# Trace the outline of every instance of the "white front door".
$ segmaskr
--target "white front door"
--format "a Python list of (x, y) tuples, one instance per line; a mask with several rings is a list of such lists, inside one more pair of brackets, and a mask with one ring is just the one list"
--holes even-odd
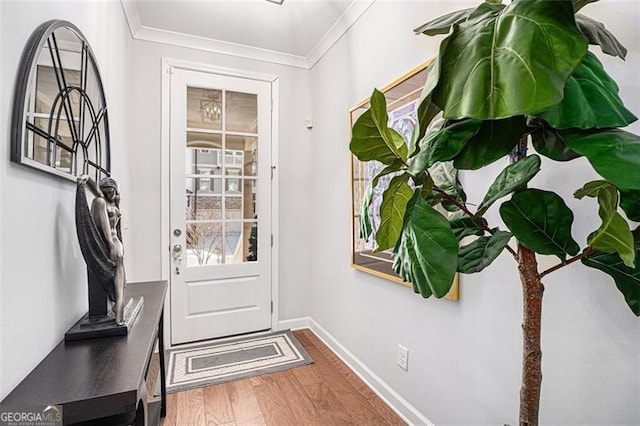
[(267, 329), (271, 327), (271, 82), (173, 68), (170, 82), (170, 171), (171, 313), (171, 343), (176, 344)]

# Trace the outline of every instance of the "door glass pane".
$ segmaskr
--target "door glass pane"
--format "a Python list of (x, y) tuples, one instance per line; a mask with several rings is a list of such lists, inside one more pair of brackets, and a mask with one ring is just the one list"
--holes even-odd
[(222, 236), (223, 223), (192, 223), (187, 225), (186, 234), (187, 249), (186, 256), (186, 266), (199, 266), (223, 263)]
[(228, 177), (231, 176), (239, 176), (239, 170), (237, 175), (235, 175), (233, 170), (227, 170), (227, 177), (225, 180), (225, 191), (227, 195), (236, 196), (241, 196), (242, 193), (241, 178), (237, 177)]
[(218, 130), (222, 130), (222, 92), (219, 90), (215, 90), (203, 88), (191, 87), (187, 87), (187, 127), (201, 129)]
[(243, 263), (243, 254), (241, 238), (242, 234), (242, 223), (238, 222), (227, 222), (225, 232), (225, 242), (224, 246), (225, 254), (225, 263)]
[[(240, 136), (234, 135), (226, 135), (226, 148), (229, 152), (229, 157), (232, 161), (231, 165), (242, 171), (243, 176), (257, 176), (258, 161), (257, 150), (257, 138), (255, 137)], [(228, 167), (231, 164), (227, 163)]]
[(243, 218), (246, 219), (257, 219), (256, 200), (256, 179), (242, 179), (243, 191), (243, 209), (244, 213)]
[[(242, 263), (257, 260), (257, 226), (256, 193), (258, 172), (257, 95), (192, 87), (187, 87), (187, 125), (191, 130), (187, 132), (185, 157), (186, 183), (187, 259), (186, 266), (193, 266)], [(242, 132), (250, 135), (228, 134), (228, 132)]]
[(245, 261), (258, 261), (257, 240), (258, 236), (257, 221), (252, 223), (243, 223), (244, 230), (243, 237), (244, 237), (243, 241), (246, 255), (245, 257)]
[(248, 133), (258, 133), (257, 114), (257, 95), (245, 93), (226, 91), (226, 126), (225, 130)]
[(218, 220), (222, 219), (221, 201), (222, 178), (213, 178), (204, 177), (200, 178), (186, 178), (186, 220)]
[(225, 263), (230, 264), (240, 263), (253, 261), (257, 261), (257, 223), (226, 222), (225, 230)]
[(186, 168), (186, 172), (189, 174), (215, 175), (220, 176), (222, 173), (222, 135), (193, 132), (187, 132), (187, 149), (185, 154)]
[(192, 148), (211, 149), (222, 150), (222, 134), (216, 134), (197, 132), (187, 132), (187, 147)]
[(225, 195), (225, 202), (226, 220), (238, 220), (242, 219), (242, 197), (237, 196), (233, 196)]

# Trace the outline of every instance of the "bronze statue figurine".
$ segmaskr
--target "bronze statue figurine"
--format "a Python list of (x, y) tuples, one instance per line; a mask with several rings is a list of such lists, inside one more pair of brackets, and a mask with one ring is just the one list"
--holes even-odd
[[(106, 309), (104, 293), (112, 303), (116, 324), (120, 325), (124, 324), (124, 302), (126, 281), (123, 258), (123, 247), (120, 226), (121, 214), (119, 208), (120, 196), (117, 184), (112, 178), (108, 177), (101, 179), (99, 185), (88, 175), (80, 175), (77, 180), (76, 207), (76, 226), (81, 249), (88, 269), (90, 306), (89, 313), (90, 318), (98, 318), (106, 315)], [(85, 187), (89, 189), (94, 197), (89, 211), (85, 191)], [(96, 299), (92, 305), (92, 290)]]

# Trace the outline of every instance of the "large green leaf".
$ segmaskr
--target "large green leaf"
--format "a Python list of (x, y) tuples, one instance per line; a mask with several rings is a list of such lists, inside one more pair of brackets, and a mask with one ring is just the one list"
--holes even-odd
[(432, 102), (429, 95), (428, 99), (423, 100), (419, 105), (417, 112), (417, 124), (412, 135), (412, 138), (408, 146), (409, 157), (415, 156), (419, 150), (418, 142), (424, 137), (429, 125), (436, 116), (441, 112), (440, 108)]
[(564, 96), (562, 101), (540, 114), (554, 129), (567, 129), (571, 128), (588, 129), (618, 127), (624, 127), (638, 119), (627, 110), (618, 95), (618, 87), (616, 83), (605, 71), (602, 65), (594, 54), (587, 52), (583, 59), (574, 70), (565, 87)]
[(363, 196), (360, 208), (358, 233), (359, 237), (367, 241), (371, 235), (373, 231), (373, 225), (372, 227), (369, 211), (372, 200), (373, 192), (373, 187), (370, 185), (366, 190)]
[(366, 161), (375, 160), (387, 165), (391, 164), (397, 160), (405, 161), (407, 157), (407, 147), (402, 136), (393, 129), (388, 127), (388, 115), (386, 109), (386, 101), (382, 93), (375, 89), (370, 100), (371, 108), (361, 115), (353, 126), (350, 147), (351, 152), (361, 161)]
[(409, 168), (409, 172), (413, 175), (417, 175), (423, 172), (437, 162), (446, 161), (450, 160), (459, 153), (470, 138), (476, 134), (481, 127), (482, 123), (480, 120), (468, 119), (452, 122), (443, 119), (434, 123), (427, 131), (424, 138), (419, 143), (420, 149)]
[[(442, 34), (448, 34), (453, 25), (462, 21), (468, 17), (475, 9), (473, 8), (469, 8), (449, 13), (430, 21), (413, 30), (416, 34), (420, 34), (420, 33), (431, 36)], [(505, 7), (503, 4), (500, 9)]]
[(620, 205), (626, 214), (629, 219), (636, 222), (640, 222), (640, 190), (620, 190)]
[[(466, 201), (466, 195), (458, 178), (458, 170), (453, 166), (453, 162), (439, 162), (435, 164), (428, 169), (428, 172), (434, 183), (434, 185), (438, 187), (457, 200), (463, 203)], [(447, 210), (455, 211), (458, 208), (451, 208)]]
[(503, 169), (489, 188), (485, 196), (477, 210), (476, 216), (482, 216), (486, 211), (494, 202), (503, 197), (526, 185), (539, 171), (541, 162), (540, 157), (536, 155), (532, 155), (510, 165)]
[(567, 0), (544, 1), (515, 0), (502, 10), (488, 3), (483, 3), (466, 19), (453, 27), (453, 32), (448, 38), (448, 46), (441, 56), (441, 74), (439, 83), (433, 93), (433, 101), (443, 109), (446, 119), (476, 118), (485, 120), (537, 114), (562, 100), (566, 80), (587, 51), (587, 40), (576, 26), (571, 2)]
[(627, 50), (616, 38), (612, 33), (607, 30), (603, 24), (584, 15), (576, 14), (575, 17), (577, 26), (580, 30), (587, 38), (590, 44), (600, 46), (602, 51), (607, 54), (625, 59)]
[(350, 143), (350, 150), (359, 160), (364, 162), (368, 161), (375, 160), (387, 165), (392, 163), (398, 159), (393, 151), (388, 147), (381, 135), (373, 120), (370, 108), (360, 116), (352, 128), (352, 137)]
[(481, 237), (469, 244), (459, 248), (457, 272), (468, 274), (480, 272), (494, 261), (507, 245), (512, 236), (510, 232), (498, 231), (487, 237)]
[(635, 251), (640, 250), (640, 226), (635, 229), (632, 232), (634, 239), (634, 245), (636, 249), (637, 250)]
[(380, 226), (376, 233), (376, 240), (377, 246), (375, 252), (383, 251), (395, 246), (402, 230), (404, 217), (406, 211), (407, 205), (413, 194), (413, 191), (407, 182), (410, 177), (408, 173), (406, 173), (396, 176), (390, 181), (389, 186), (384, 193), (380, 209)]
[(500, 120), (492, 120), (484, 121), (479, 131), (465, 144), (463, 148), (454, 159), (454, 165), (457, 170), (473, 170), (478, 169), (495, 161), (505, 156), (512, 151), (526, 131), (526, 121), (524, 116), (518, 116)]
[(640, 316), (640, 263), (637, 264), (635, 268), (631, 268), (625, 265), (618, 255), (614, 254), (609, 254), (597, 252), (581, 260), (584, 265), (600, 270), (611, 276), (614, 280), (618, 289), (623, 295), (626, 302), (636, 316)]
[(388, 127), (388, 117), (386, 100), (382, 92), (381, 92), (376, 89), (375, 88), (370, 99), (372, 118), (383, 139), (389, 148), (395, 155), (399, 159), (406, 160), (407, 156), (407, 146), (402, 136), (393, 129)]
[[(435, 116), (439, 114), (441, 110), (436, 104), (432, 102), (432, 93), (438, 82), (440, 73), (440, 64), (439, 55), (426, 66), (426, 80), (419, 99), (419, 106), (417, 112), (417, 130), (412, 138), (412, 145), (409, 151), (410, 155), (413, 156), (418, 152), (418, 141), (422, 139)], [(448, 39), (441, 41), (440, 49), (441, 53), (445, 49), (448, 44)]]
[(587, 183), (579, 190), (575, 191), (574, 198), (581, 199), (586, 196), (601, 199), (607, 203), (605, 205), (608, 211), (615, 211), (617, 207), (618, 197), (616, 187), (608, 181), (602, 180), (592, 181)]
[(556, 161), (569, 161), (582, 156), (567, 147), (557, 130), (549, 126), (545, 121), (535, 117), (531, 116), (527, 120), (527, 124), (532, 127), (531, 136), (533, 146), (537, 152), (547, 157)]
[(560, 196), (552, 192), (535, 189), (527, 189), (515, 194), (510, 200), (503, 203), (500, 208), (501, 217), (514, 236), (525, 246), (534, 252), (547, 255), (556, 255), (564, 262), (567, 253), (573, 255), (578, 253), (579, 247), (571, 235), (571, 228), (574, 216), (572, 212), (566, 205)]
[(482, 218), (475, 219), (469, 216), (461, 210), (450, 215), (448, 218), (451, 228), (458, 241), (467, 236), (473, 235), (478, 236), (482, 236), (485, 232), (478, 224), (475, 220), (479, 220), (486, 225), (486, 221)]
[(373, 228), (371, 223), (369, 211), (372, 200), (374, 188), (378, 185), (379, 179), (383, 176), (399, 171), (402, 165), (399, 161), (386, 167), (375, 176), (374, 177), (364, 193), (360, 209), (359, 218), (359, 237), (368, 240), (373, 231)]
[(562, 132), (562, 136), (566, 145), (574, 151), (586, 157), (597, 172), (607, 180), (613, 183), (620, 189), (640, 189), (640, 141), (640, 136), (618, 129), (609, 129), (595, 132)]
[(407, 207), (402, 234), (400, 239), (394, 250), (394, 270), (401, 276), (404, 281), (412, 282), (415, 288), (424, 298), (434, 295), (439, 298), (444, 297), (450, 289), (454, 278), (457, 266), (458, 244), (446, 218), (423, 200), (417, 190)]
[(597, 198), (599, 206), (599, 215), (602, 221), (601, 226), (595, 231), (588, 236), (587, 242), (589, 246), (597, 250), (607, 253), (617, 253), (628, 267), (634, 267), (635, 263), (635, 258), (634, 239), (628, 224), (621, 215), (617, 212), (618, 202), (618, 191), (616, 187), (609, 182), (600, 180), (587, 183), (573, 195), (580, 200), (585, 196)]

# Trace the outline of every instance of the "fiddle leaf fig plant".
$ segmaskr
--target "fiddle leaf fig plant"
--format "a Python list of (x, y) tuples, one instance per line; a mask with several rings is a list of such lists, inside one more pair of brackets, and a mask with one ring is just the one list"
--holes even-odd
[[(521, 425), (537, 425), (542, 378), (540, 336), (543, 277), (576, 261), (609, 275), (634, 315), (640, 316), (640, 263), (636, 259), (640, 244), (640, 227), (632, 230), (627, 219), (640, 220), (640, 137), (622, 129), (637, 119), (624, 105), (618, 94), (618, 86), (587, 46), (596, 45), (605, 54), (624, 59), (628, 51), (603, 24), (576, 12), (596, 0), (514, 0), (507, 4), (489, 0), (474, 8), (453, 12), (433, 20), (414, 30), (428, 36), (444, 35), (436, 58), (427, 66), (428, 76), (419, 103), (413, 137), (406, 142), (399, 133), (389, 127), (384, 94), (374, 89), (369, 108), (353, 125), (350, 150), (360, 161), (377, 161), (387, 166), (374, 178), (363, 199), (359, 232), (364, 239), (372, 236), (371, 195), (381, 176), (394, 174), (383, 194), (376, 240), (378, 250), (393, 250), (394, 270), (423, 297), (445, 297), (456, 273), (472, 274), (482, 271), (504, 252), (511, 254), (518, 268), (523, 292), (523, 367), (519, 417)], [(572, 237), (573, 213), (561, 196), (551, 191), (529, 187), (532, 177), (543, 174), (541, 156), (564, 163), (583, 156), (602, 178), (575, 189), (575, 198), (596, 198), (601, 225), (580, 243)], [(508, 156), (512, 160), (496, 177), (478, 206), (469, 206), (457, 170), (477, 170)], [(540, 271), (536, 255), (551, 255), (559, 258), (556, 266)], [(496, 207), (506, 229), (490, 225), (484, 215)], [(451, 213), (444, 216), (436, 207), (440, 206)]]

